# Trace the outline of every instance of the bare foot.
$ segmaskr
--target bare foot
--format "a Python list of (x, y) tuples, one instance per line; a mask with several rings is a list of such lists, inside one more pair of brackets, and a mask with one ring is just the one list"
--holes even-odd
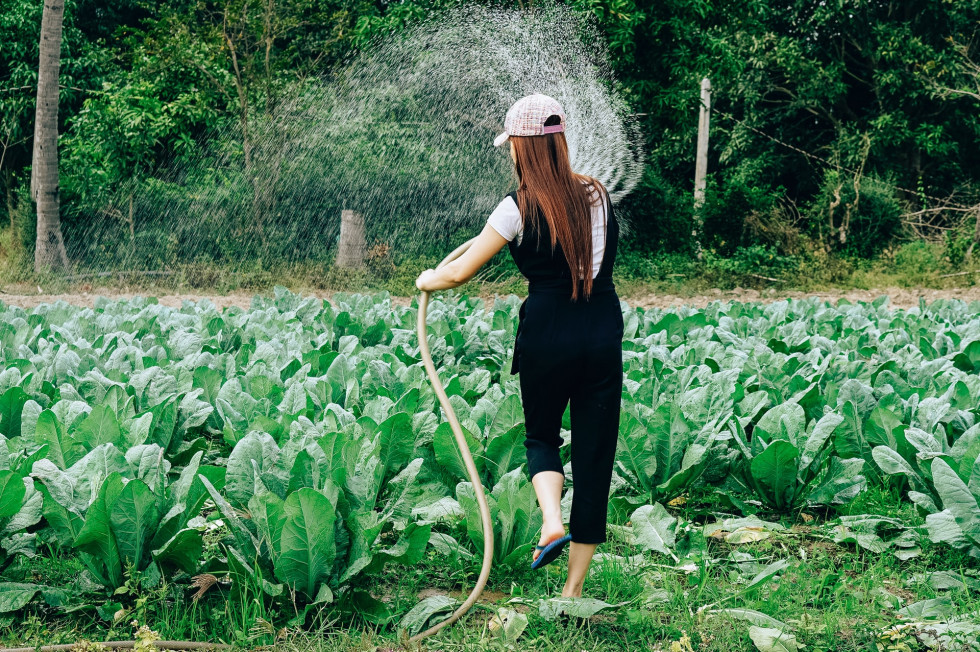
[[(538, 543), (539, 546), (545, 546), (553, 541), (557, 540), (565, 535), (565, 528), (560, 519), (544, 520), (542, 527), (541, 536)], [(537, 560), (538, 556), (541, 554), (541, 550), (536, 549), (533, 554), (533, 560)]]

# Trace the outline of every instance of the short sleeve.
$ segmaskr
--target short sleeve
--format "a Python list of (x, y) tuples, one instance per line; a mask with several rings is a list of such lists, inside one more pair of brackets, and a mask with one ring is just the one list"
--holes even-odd
[(519, 209), (512, 197), (508, 195), (493, 211), (488, 219), (488, 224), (504, 238), (509, 242), (514, 240), (522, 230), (523, 224)]

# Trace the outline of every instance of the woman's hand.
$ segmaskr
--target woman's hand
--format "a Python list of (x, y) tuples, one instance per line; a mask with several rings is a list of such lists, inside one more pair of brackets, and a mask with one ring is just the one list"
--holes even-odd
[(436, 275), (436, 271), (433, 269), (427, 269), (418, 276), (415, 283), (417, 288), (422, 291), (433, 291), (438, 288), (431, 287), (431, 285)]

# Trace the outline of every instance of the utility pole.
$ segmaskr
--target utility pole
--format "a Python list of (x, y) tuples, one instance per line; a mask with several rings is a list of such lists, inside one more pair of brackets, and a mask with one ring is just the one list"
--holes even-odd
[(703, 217), (701, 213), (701, 209), (705, 199), (709, 130), (710, 117), (711, 85), (708, 78), (704, 78), (701, 83), (700, 103), (696, 157), (694, 200), (694, 228), (692, 235), (697, 256), (701, 259), (701, 237), (703, 230)]

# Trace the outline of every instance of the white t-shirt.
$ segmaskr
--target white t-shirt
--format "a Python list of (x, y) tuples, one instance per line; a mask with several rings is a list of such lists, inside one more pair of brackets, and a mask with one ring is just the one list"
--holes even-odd
[[(523, 235), (523, 220), (518, 207), (513, 198), (509, 194), (493, 211), (488, 219), (488, 224), (499, 234), (509, 242), (515, 239), (519, 245)], [(592, 278), (596, 277), (601, 267), (605, 246), (606, 224), (608, 211), (604, 209), (604, 194), (601, 199), (597, 197), (592, 206)]]

